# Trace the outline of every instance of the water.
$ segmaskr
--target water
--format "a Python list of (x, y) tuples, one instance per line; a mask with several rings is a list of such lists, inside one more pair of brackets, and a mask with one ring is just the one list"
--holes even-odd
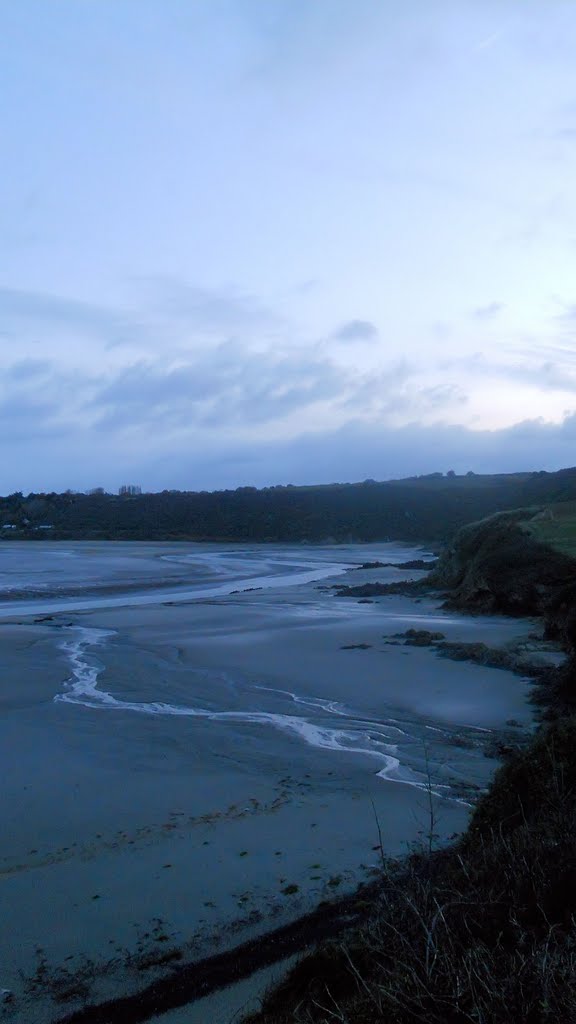
[(388, 781), (400, 782), (426, 789), (427, 781), (408, 767), (402, 767), (397, 756), (398, 746), (390, 740), (408, 736), (406, 731), (382, 721), (365, 721), (351, 709), (336, 701), (298, 695), (289, 691), (274, 690), (269, 687), (253, 687), (256, 699), (267, 692), (285, 698), (299, 708), (308, 709), (316, 716), (322, 712), (345, 719), (352, 724), (348, 729), (325, 726), (309, 717), (259, 711), (215, 711), (197, 706), (174, 705), (163, 701), (139, 702), (119, 700), (97, 684), (103, 665), (89, 652), (101, 646), (115, 633), (92, 628), (72, 627), (73, 638), (64, 640), (60, 645), (70, 661), (72, 675), (64, 682), (64, 692), (55, 696), (53, 700), (97, 709), (150, 715), (188, 717), (222, 722), (251, 723), (273, 728), (297, 737), (312, 747), (316, 748), (375, 757), (383, 764), (377, 775)]

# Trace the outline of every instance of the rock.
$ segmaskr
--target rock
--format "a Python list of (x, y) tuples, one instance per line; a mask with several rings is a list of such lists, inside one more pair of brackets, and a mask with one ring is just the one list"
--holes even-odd
[(428, 570), (433, 568), (437, 564), (437, 560), (412, 559), (402, 563), (391, 562), (369, 561), (355, 567), (352, 571), (376, 569), (379, 568), (393, 568), (403, 570)]
[(395, 568), (403, 570), (432, 570), (437, 564), (437, 559), (432, 560), (414, 559), (394, 565)]
[[(502, 613), (516, 615), (539, 615), (547, 612), (552, 604), (558, 605), (559, 619), (563, 625), (566, 621), (568, 608), (574, 607), (576, 564), (575, 560), (536, 541), (524, 527), (539, 509), (529, 508), (500, 513), (461, 528), (428, 578), (430, 585), (449, 588), (447, 606), (487, 613)], [(576, 615), (574, 620), (576, 640)]]
[(335, 591), (337, 597), (369, 597), (393, 594), (412, 595), (428, 588), (427, 580), (409, 581), (400, 581), (393, 583), (386, 583), (376, 582), (355, 586), (337, 585), (333, 585), (331, 589)]
[(436, 649), (441, 656), (457, 661), (468, 661), (489, 667), (509, 670), (516, 674), (535, 678), (545, 675), (549, 670), (546, 665), (523, 658), (513, 651), (499, 648), (491, 648), (482, 642), (469, 643), (444, 641), (436, 642)]
[(412, 628), (403, 633), (398, 635), (404, 637), (406, 644), (414, 646), (429, 646), (432, 644), (445, 639), (445, 635), (440, 632), (436, 632), (425, 630), (419, 630)]

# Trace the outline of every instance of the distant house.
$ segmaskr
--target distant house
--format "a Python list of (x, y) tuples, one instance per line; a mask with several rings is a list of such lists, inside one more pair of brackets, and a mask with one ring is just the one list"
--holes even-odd
[(4, 530), (15, 530), (19, 527), (15, 524), (7, 523), (2, 525), (1, 529)]
[(43, 525), (38, 525), (34, 528), (37, 530), (42, 530), (44, 531), (49, 530), (53, 530), (54, 526), (51, 524), (41, 524)]

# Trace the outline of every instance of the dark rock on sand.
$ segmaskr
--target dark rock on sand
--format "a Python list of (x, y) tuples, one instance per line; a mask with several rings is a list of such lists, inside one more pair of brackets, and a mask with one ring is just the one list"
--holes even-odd
[(370, 597), (399, 594), (406, 595), (412, 595), (421, 591), (427, 589), (427, 580), (419, 580), (417, 581), (400, 581), (393, 583), (383, 583), (377, 582), (354, 586), (335, 585), (331, 588), (336, 592), (336, 597)]
[(516, 651), (503, 648), (492, 648), (481, 642), (466, 643), (460, 642), (440, 641), (435, 645), (439, 655), (456, 661), (467, 661), (490, 667), (505, 669), (523, 676), (537, 677), (545, 675), (549, 670), (549, 666), (527, 658), (523, 654)]
[(445, 634), (438, 632), (411, 628), (404, 633), (395, 635), (401, 638), (405, 638), (406, 644), (414, 646), (429, 646), (445, 639)]
[[(528, 650), (509, 647), (510, 648), (492, 648), (482, 642), (467, 642), (447, 641), (443, 633), (411, 628), (404, 633), (394, 634), (394, 639), (386, 641), (389, 644), (404, 640), (404, 646), (433, 647), (440, 656), (456, 661), (468, 661), (488, 667), (505, 669), (520, 675), (536, 678), (545, 677), (550, 671), (550, 665), (538, 660), (538, 643), (531, 644)], [(534, 650), (537, 657), (529, 657)]]
[(437, 560), (412, 559), (401, 563), (391, 562), (369, 561), (355, 567), (350, 571), (367, 570), (381, 568), (394, 568), (402, 570), (427, 570), (431, 569), (437, 564)]

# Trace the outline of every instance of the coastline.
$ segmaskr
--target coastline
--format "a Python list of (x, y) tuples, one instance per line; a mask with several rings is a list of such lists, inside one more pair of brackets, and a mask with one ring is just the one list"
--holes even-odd
[(541, 721), (532, 740), (504, 749), (505, 760), (476, 807), (468, 829), (444, 850), (436, 849), (431, 829), (429, 847), (407, 858), (405, 875), (396, 885), (383, 864), (383, 880), (390, 883), (365, 929), (352, 929), (338, 947), (320, 947), (301, 961), (265, 997), (261, 1009), (241, 1018), (245, 1024), (288, 1024), (294, 1005), (310, 1024), (320, 1020), (318, 999), (328, 993), (339, 1019), (353, 1022), (376, 1018), (403, 1022), (483, 1019), (506, 1024), (511, 1020), (553, 1020), (567, 1024), (576, 1014), (576, 986), (574, 976), (573, 892), (576, 822), (576, 689), (576, 620), (574, 611), (576, 562), (561, 549), (549, 546), (515, 525), (527, 517), (524, 511), (495, 516), (461, 529), (430, 578), (430, 584), (447, 589), (445, 608), (471, 609), (472, 615), (502, 609), (509, 615), (536, 616), (543, 634), (537, 645), (550, 656), (551, 638), (565, 656), (531, 665), (524, 659), (534, 642), (500, 654), (480, 644), (447, 644), (441, 634), (409, 629), (404, 642), (435, 649), (447, 655), (519, 670), (523, 662), (536, 682), (530, 697)]
[[(299, 746), (280, 732), (273, 734), (274, 757), (292, 758), (297, 752), (299, 767), (280, 789), (250, 780), (251, 793), (259, 807), (228, 818), (221, 813), (234, 799), (223, 804), (224, 775), (219, 794), (218, 772), (212, 777), (212, 792), (192, 816), (197, 824), (176, 815), (154, 828), (149, 815), (154, 803), (167, 806), (162, 786), (170, 780), (170, 810), (185, 798), (174, 790), (174, 776), (164, 776), (156, 791), (147, 790), (145, 828), (136, 802), (131, 799), (130, 821), (123, 809), (121, 834), (104, 832), (97, 843), (94, 838), (95, 821), (88, 845), (77, 826), (74, 840), (78, 845), (54, 858), (55, 850), (36, 867), (26, 853), (21, 873), (11, 876), (25, 893), (30, 869), (38, 876), (38, 884), (80, 887), (102, 897), (81, 914), (90, 916), (92, 929), (110, 928), (120, 906), (134, 907), (138, 892), (142, 911), (158, 889), (163, 905), (177, 909), (180, 917), (168, 931), (169, 941), (159, 947), (164, 952), (181, 950), (186, 961), (209, 950), (213, 926), (195, 940), (196, 953), (177, 937), (193, 916), (194, 896), (192, 891), (182, 900), (187, 859), (192, 853), (200, 869), (201, 887), (211, 889), (216, 879), (214, 869), (237, 876), (237, 881), (254, 870), (261, 881), (233, 886), (242, 900), (248, 889), (255, 894), (242, 903), (243, 930), (219, 933), (218, 949), (233, 949), (241, 936), (265, 935), (276, 922), (290, 924), (322, 899), (354, 891), (359, 881), (369, 882), (379, 870), (376, 827), (370, 802), (373, 798), (383, 819), (387, 852), (399, 854), (422, 827), (423, 794), (417, 789), (378, 779), (373, 758)], [(136, 608), (82, 613), (72, 617), (80, 628), (121, 629), (104, 653), (107, 674), (116, 677), (129, 656), (136, 687), (141, 694), (150, 669), (150, 651), (162, 651), (162, 660), (154, 660), (154, 671), (176, 681), (201, 657), (206, 665), (216, 646), (220, 666), (228, 658), (250, 676), (257, 665), (280, 695), (284, 672), (297, 680), (294, 688), (304, 695), (312, 682), (315, 702), (349, 695), (350, 673), (361, 683), (364, 696), (356, 711), (372, 730), (377, 719), (382, 720), (382, 680), (401, 670), (401, 683), (393, 692), (397, 724), (420, 722), (411, 747), (402, 747), (421, 766), (422, 756), (414, 749), (430, 726), (438, 731), (451, 762), (450, 777), (439, 775), (438, 783), (455, 785), (454, 767), (461, 762), (478, 773), (476, 784), (482, 787), (497, 763), (486, 758), (480, 746), (460, 746), (467, 724), (478, 714), (484, 715), (484, 728), (491, 730), (508, 713), (515, 716), (522, 703), (506, 703), (505, 693), (524, 693), (519, 678), (476, 665), (465, 668), (471, 685), (466, 696), (458, 692), (462, 666), (438, 663), (430, 651), (389, 649), (381, 638), (384, 627), (391, 634), (416, 622), (434, 624), (439, 618), (454, 635), (481, 637), (497, 634), (503, 642), (516, 630), (511, 620), (472, 620), (435, 610), (431, 601), (418, 605), (408, 599), (386, 598), (371, 607), (324, 598), (311, 583), (273, 595), (246, 593), (226, 599), (226, 643), (214, 629), (214, 605), (198, 603), (194, 608), (194, 632), (189, 629), (191, 606)], [(73, 739), (73, 758), (63, 773), (78, 773), (79, 742), (90, 750), (92, 733), (110, 713), (69, 707), (81, 736), (68, 735), (58, 757), (66, 756), (66, 745)], [(48, 652), (54, 637), (67, 635), (55, 622), (23, 626), (7, 624), (3, 627), (31, 643), (33, 652)], [(121, 748), (128, 751), (133, 720), (123, 715), (114, 727), (122, 729), (116, 740), (108, 736), (101, 791), (109, 793), (107, 759), (117, 759)], [(440, 798), (447, 835), (466, 817), (459, 803)], [(126, 984), (104, 974), (95, 985), (101, 997), (126, 991)], [(262, 732), (256, 724), (249, 731), (260, 768), (273, 753), (262, 746)], [(276, 917), (249, 920), (253, 910), (265, 905), (274, 891), (278, 895)], [(274, 860), (274, 837), (268, 836), (270, 820), (280, 830), (283, 871)], [(143, 717), (148, 747), (165, 718)], [(184, 720), (175, 719), (171, 742), (181, 743), (189, 732)], [(130, 929), (123, 928), (120, 916), (115, 934), (119, 945), (130, 941)], [(219, 854), (223, 866), (214, 865), (213, 838), (231, 848)], [(110, 888), (110, 869), (116, 873), (123, 863), (131, 871)], [(174, 647), (173, 636), (189, 631), (183, 654)], [(315, 882), (306, 881), (316, 860), (323, 865)], [(295, 849), (308, 829), (308, 852)], [(237, 777), (240, 802), (247, 791), (241, 774)], [(279, 650), (290, 650), (290, 667), (279, 659)], [(364, 862), (368, 871), (349, 873), (351, 865)], [(58, 705), (51, 706), (54, 722), (62, 722)], [(48, 961), (53, 964), (64, 958), (47, 950)], [(294, 884), (299, 891), (284, 897), (282, 889)], [(420, 826), (408, 825), (414, 811), (420, 816)], [(351, 827), (344, 843), (341, 834), (344, 821)], [(116, 700), (132, 699), (115, 687)], [(161, 763), (154, 756), (151, 766), (156, 775)], [(301, 837), (296, 845), (287, 840), (291, 834)], [(207, 908), (204, 914), (212, 920), (217, 912)], [(271, 807), (284, 791), (276, 811)], [(286, 647), (278, 648), (280, 634)], [(206, 820), (212, 809), (217, 817)], [(336, 887), (326, 884), (337, 877)], [(43, 978), (49, 984), (50, 971)]]

